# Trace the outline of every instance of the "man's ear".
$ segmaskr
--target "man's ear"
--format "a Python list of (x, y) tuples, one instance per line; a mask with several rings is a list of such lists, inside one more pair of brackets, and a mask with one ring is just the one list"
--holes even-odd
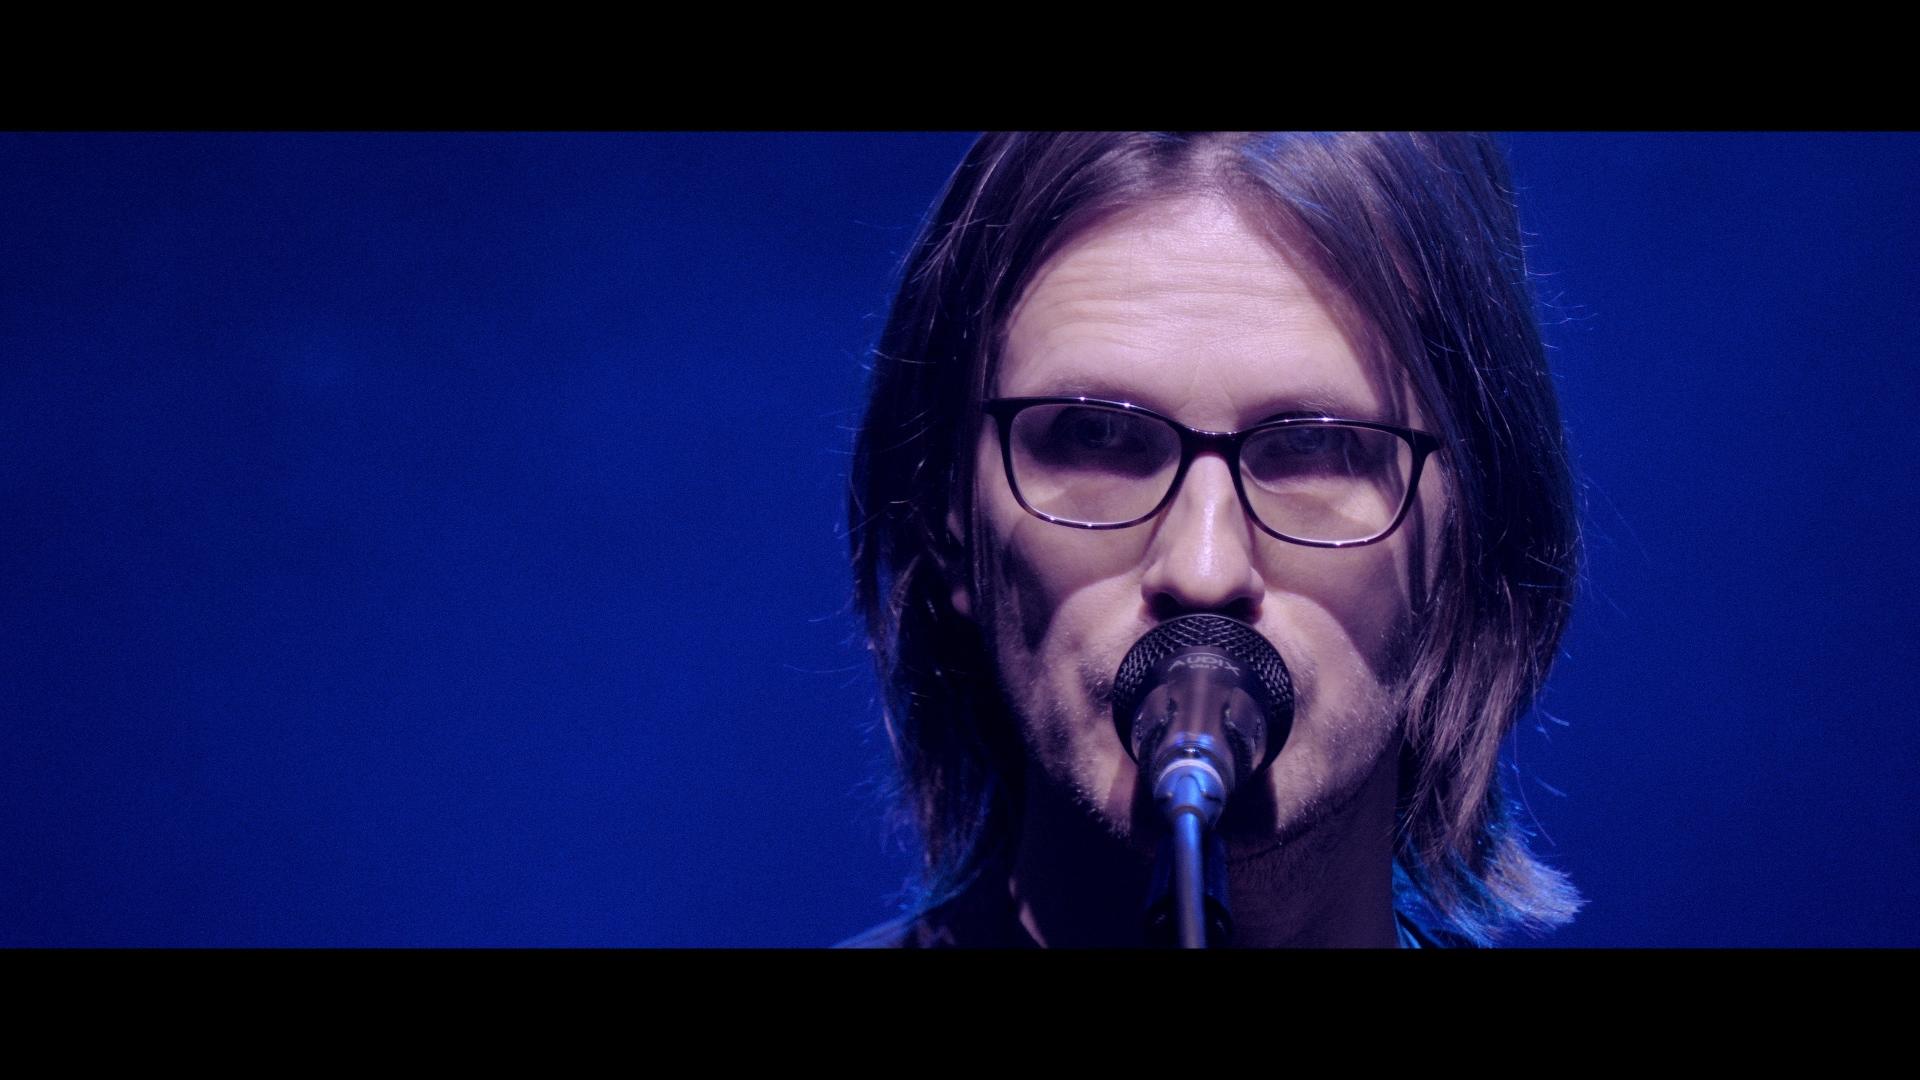
[(947, 516), (947, 544), (939, 556), (940, 568), (950, 586), (952, 607), (959, 615), (971, 621), (974, 617), (969, 546), (965, 538), (965, 531), (958, 510), (954, 508)]

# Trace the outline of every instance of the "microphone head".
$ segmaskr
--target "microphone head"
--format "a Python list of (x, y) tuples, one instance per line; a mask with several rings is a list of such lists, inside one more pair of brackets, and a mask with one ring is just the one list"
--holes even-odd
[[(1143, 635), (1122, 660), (1113, 682), (1113, 717), (1119, 737), (1137, 763), (1160, 743), (1179, 708), (1161, 688), (1202, 677), (1227, 692), (1224, 698), (1217, 693), (1204, 695), (1211, 709), (1214, 701), (1228, 702), (1222, 737), (1232, 749), (1236, 774), (1243, 775), (1269, 765), (1290, 733), (1295, 701), (1290, 674), (1276, 649), (1265, 637), (1244, 622), (1218, 615), (1192, 614), (1168, 620)], [(1253, 708), (1232, 709), (1231, 701), (1246, 700)], [(1184, 719), (1210, 723), (1204, 718), (1190, 716)]]

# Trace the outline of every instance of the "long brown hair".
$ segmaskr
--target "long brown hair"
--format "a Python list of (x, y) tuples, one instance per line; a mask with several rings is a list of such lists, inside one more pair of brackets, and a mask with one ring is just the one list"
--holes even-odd
[(896, 767), (896, 806), (920, 842), (922, 906), (949, 896), (1010, 844), (1020, 812), (1024, 754), (978, 627), (951, 608), (953, 576), (979, 573), (980, 545), (972, 542), (973, 441), (1006, 321), (1029, 279), (1060, 245), (1114, 213), (1165, 198), (1208, 191), (1232, 200), (1329, 281), (1407, 374), (1423, 409), (1449, 449), (1441, 567), (1419, 607), (1419, 632), (1400, 701), (1405, 743), (1394, 863), (1403, 906), (1423, 905), (1454, 931), (1483, 944), (1517, 928), (1540, 931), (1568, 922), (1580, 900), (1562, 874), (1538, 861), (1503, 790), (1500, 747), (1543, 683), (1568, 620), (1578, 567), (1576, 512), (1563, 435), (1534, 309), (1503, 155), (1487, 136), (1404, 134), (1134, 134), (985, 135), (961, 162), (909, 252), (889, 319), (874, 354), (869, 406), (855, 445), (849, 511), (855, 590), (885, 695), (883, 720)]

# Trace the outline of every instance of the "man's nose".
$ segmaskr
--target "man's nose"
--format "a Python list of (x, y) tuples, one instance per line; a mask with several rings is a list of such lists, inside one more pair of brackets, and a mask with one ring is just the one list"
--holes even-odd
[(1153, 525), (1153, 535), (1142, 580), (1143, 597), (1151, 610), (1164, 617), (1190, 612), (1219, 612), (1251, 622), (1257, 619), (1266, 587), (1256, 564), (1258, 527), (1249, 519), (1238, 496), (1227, 462), (1217, 454), (1202, 454), (1194, 460), (1174, 500)]

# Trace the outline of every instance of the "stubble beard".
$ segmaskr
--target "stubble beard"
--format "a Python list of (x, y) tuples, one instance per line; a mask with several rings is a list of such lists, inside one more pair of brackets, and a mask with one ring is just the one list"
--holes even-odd
[(1032, 771), (1066, 798), (1116, 843), (1141, 850), (1138, 838), (1151, 832), (1140, 828), (1136, 809), (1117, 813), (1115, 807), (1128, 807), (1138, 800), (1131, 795), (1138, 786), (1133, 769), (1124, 764), (1111, 780), (1102, 780), (1101, 728), (1111, 729), (1110, 723), (1101, 723), (1112, 715), (1113, 673), (1084, 658), (1075, 663), (1071, 687), (1078, 700), (1050, 693), (1040, 701), (1027, 703), (1015, 710), (1023, 716), (1038, 716), (1038, 725), (1022, 721), (1028, 748), (1039, 768)]
[[(1318, 725), (1336, 733), (1336, 740), (1380, 738), (1367, 757), (1371, 767), (1351, 779), (1323, 778), (1318, 791), (1281, 812), (1268, 770), (1246, 777), (1221, 816), (1218, 829), (1227, 849), (1229, 870), (1237, 886), (1263, 890), (1305, 884), (1303, 878), (1325, 867), (1349, 837), (1361, 800), (1383, 783), (1382, 769), (1397, 778), (1399, 736), (1397, 688), (1371, 679), (1361, 702), (1344, 717), (1320, 720)], [(1076, 662), (1071, 687), (1078, 701), (1051, 692), (1038, 701), (1016, 702), (1028, 747), (1041, 767), (1032, 771), (1068, 799), (1109, 837), (1144, 861), (1150, 860), (1166, 827), (1149, 790), (1141, 782), (1112, 722), (1113, 672), (1085, 659)], [(1117, 747), (1124, 763), (1109, 783), (1101, 781), (1101, 756), (1088, 741), (1104, 729)], [(1310, 660), (1297, 668), (1305, 686), (1315, 685)], [(1028, 724), (1023, 717), (1039, 717), (1039, 725)]]

